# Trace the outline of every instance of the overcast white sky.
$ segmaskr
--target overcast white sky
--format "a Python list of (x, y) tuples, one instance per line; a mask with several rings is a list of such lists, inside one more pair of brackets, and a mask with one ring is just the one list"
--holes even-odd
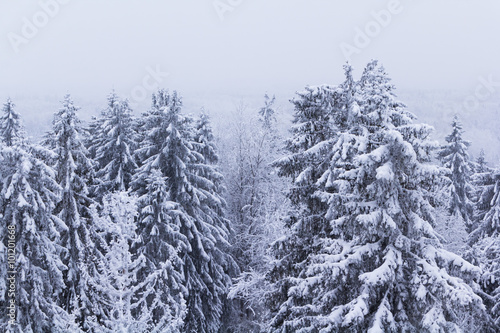
[[(369, 44), (361, 46), (351, 59), (358, 75), (367, 61), (375, 57), (383, 63), (399, 89), (474, 89), (479, 76), (492, 75), (500, 80), (499, 1), (432, 1), (400, 0), (398, 13), (391, 14), (390, 22), (377, 31), (372, 11), (388, 10), (392, 1), (262, 0), (202, 0), (180, 1), (152, 0), (148, 1), (130, 0), (1, 0), (0, 5), (0, 97), (21, 94), (47, 94), (62, 95), (69, 90), (75, 95), (101, 99), (113, 88), (125, 96), (140, 87), (150, 68), (170, 73), (160, 85), (177, 89), (185, 95), (213, 92), (235, 94), (292, 91), (302, 89), (306, 84), (337, 83), (342, 79), (342, 65), (346, 60), (341, 48), (342, 42), (356, 47), (355, 37), (358, 30), (372, 29)], [(54, 17), (45, 14), (42, 4), (56, 2), (60, 7)], [(220, 17), (215, 4), (230, 6)], [(35, 33), (26, 28), (27, 22), (40, 26)]]

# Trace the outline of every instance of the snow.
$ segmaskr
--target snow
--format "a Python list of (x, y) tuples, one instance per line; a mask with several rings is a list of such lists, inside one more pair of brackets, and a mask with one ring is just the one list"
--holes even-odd
[[(286, 332), (387, 331), (480, 331), (498, 319), (492, 304), (498, 303), (497, 286), (500, 216), (500, 184), (498, 172), (483, 167), (481, 175), (472, 176), (468, 173), (480, 167), (468, 165), (467, 142), (461, 139), (458, 122), (439, 153), (442, 168), (434, 158), (435, 143), (429, 140), (430, 126), (413, 123), (414, 118), (397, 99), (384, 69), (374, 60), (367, 65), (359, 80), (353, 80), (351, 66), (345, 65), (345, 81), (335, 86), (308, 87), (294, 99), (294, 124), (284, 150), (275, 126), (274, 98), (266, 97), (256, 124), (243, 118), (226, 134), (231, 137), (220, 153), (208, 117), (203, 115), (196, 119), (181, 112), (182, 100), (176, 93), (161, 89), (154, 93), (152, 107), (136, 119), (127, 103), (112, 92), (103, 113), (87, 129), (82, 126), (70, 96), (66, 96), (42, 147), (32, 146), (24, 137), (18, 116), (9, 105), (0, 119), (0, 174), (1, 178), (0, 199), (2, 218), (15, 224), (18, 278), (19, 312), (22, 329), (29, 332), (36, 324), (40, 329), (79, 332), (83, 325), (95, 331), (201, 332), (236, 331), (242, 327), (254, 331)], [(441, 215), (463, 214), (471, 223), (470, 249), (460, 255), (444, 250), (434, 227), (443, 221), (442, 215), (432, 216), (444, 201), (447, 205)], [(1, 265), (0, 276), (6, 276), (7, 265)], [(0, 290), (4, 296), (8, 284), (1, 282)], [(479, 294), (489, 300), (485, 305)]]
[(383, 180), (390, 181), (394, 180), (394, 172), (392, 171), (393, 167), (391, 162), (388, 162), (383, 165), (377, 168), (376, 171), (376, 178), (379, 180)]

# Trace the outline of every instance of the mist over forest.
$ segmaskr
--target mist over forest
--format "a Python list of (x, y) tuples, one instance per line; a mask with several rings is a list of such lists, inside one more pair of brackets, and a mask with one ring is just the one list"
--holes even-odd
[[(460, 116), (464, 124), (466, 138), (472, 142), (470, 152), (473, 157), (478, 155), (483, 148), (489, 160), (494, 166), (500, 162), (500, 135), (497, 130), (500, 125), (500, 94), (494, 93), (485, 100), (477, 100), (477, 104), (467, 104), (467, 98), (474, 95), (474, 91), (444, 90), (402, 90), (396, 89), (396, 94), (421, 121), (432, 125), (435, 129), (433, 136), (437, 141), (442, 141), (446, 135), (451, 119), (456, 115)], [(265, 93), (276, 94), (277, 104), (280, 118), (279, 124), (285, 132), (292, 118), (293, 107), (289, 101), (295, 96), (295, 91), (277, 93), (270, 91), (263, 91), (258, 94), (248, 95), (243, 93), (234, 95), (224, 94), (185, 95), (180, 91), (183, 96), (184, 109), (189, 113), (198, 114), (202, 108), (211, 115), (216, 130), (224, 131), (226, 120), (236, 113), (239, 106), (244, 105), (250, 114), (260, 107)], [(34, 138), (39, 138), (50, 128), (53, 113), (59, 108), (59, 103), (63, 96), (48, 95), (44, 96), (19, 94), (10, 96), (16, 103), (19, 111), (23, 117), (28, 131)], [(105, 106), (105, 94), (100, 98), (78, 98), (78, 92), (75, 92), (75, 98), (83, 108), (80, 113), (82, 119), (87, 121), (99, 114)], [(138, 115), (150, 107), (149, 97), (135, 107), (134, 114)], [(297, 87), (296, 91), (301, 91), (305, 87)], [(167, 85), (165, 88), (176, 89)]]
[(12, 333), (259, 333), (500, 332), (500, 49), (498, 41), (500, 1), (365, 0), (361, 1), (237, 0), (184, 1), (96, 0), (1, 1), (0, 10), (0, 331)]

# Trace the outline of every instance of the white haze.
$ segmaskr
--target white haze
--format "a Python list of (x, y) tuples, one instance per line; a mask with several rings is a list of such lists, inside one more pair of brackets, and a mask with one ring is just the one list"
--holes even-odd
[[(462, 116), (467, 138), (473, 141), (472, 153), (476, 155), (480, 148), (484, 148), (490, 161), (500, 162), (498, 129), (500, 124), (498, 113), (500, 101), (500, 47), (496, 41), (500, 25), (498, 18), (500, 3), (496, 1), (403, 1), (335, 1), (263, 0), (241, 1), (231, 0), (211, 1), (66, 0), (18, 1), (11, 0), (0, 2), (0, 97), (2, 101), (11, 96), (31, 134), (37, 138), (49, 127), (52, 113), (58, 108), (58, 101), (69, 91), (82, 107), (81, 118), (88, 119), (102, 108), (107, 94), (114, 88), (122, 96), (134, 99), (134, 93), (142, 87), (155, 85), (179, 91), (184, 98), (185, 110), (196, 113), (202, 107), (206, 108), (222, 129), (225, 121), (241, 102), (248, 104), (249, 109), (259, 108), (265, 92), (276, 95), (284, 119), (290, 119), (292, 94), (308, 85), (341, 83), (346, 56), (341, 45), (356, 46), (357, 35), (376, 21), (375, 15), (396, 6), (398, 10), (362, 45), (350, 58), (358, 76), (367, 62), (373, 58), (379, 59), (393, 79), (400, 97), (420, 119), (435, 126), (437, 139), (442, 140), (449, 130), (449, 124), (455, 112)], [(22, 34), (26, 24), (42, 17), (51, 1), (59, 5), (47, 22), (28, 38)], [(147, 99), (136, 99), (136, 114), (148, 107)], [(213, 4), (229, 5), (231, 10), (219, 15)], [(25, 39), (21, 44), (12, 43), (14, 34)], [(156, 81), (147, 79), (156, 70)], [(144, 89), (149, 96), (152, 89)]]

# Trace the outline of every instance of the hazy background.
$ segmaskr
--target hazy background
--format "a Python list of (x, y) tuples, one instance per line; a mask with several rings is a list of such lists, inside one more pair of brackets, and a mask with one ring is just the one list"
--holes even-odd
[[(358, 78), (366, 62), (373, 58), (379, 59), (393, 79), (400, 97), (420, 119), (436, 126), (436, 138), (441, 140), (449, 131), (449, 124), (455, 112), (462, 116), (467, 138), (473, 141), (472, 153), (476, 155), (481, 147), (485, 149), (489, 160), (497, 164), (500, 160), (500, 116), (500, 47), (498, 33), (500, 29), (500, 2), (494, 0), (476, 2), (461, 0), (438, 1), (422, 0), (381, 1), (273, 0), (193, 0), (189, 1), (89, 0), (2, 0), (0, 4), (0, 97), (2, 102), (9, 96), (14, 100), (31, 134), (37, 136), (47, 130), (52, 116), (64, 94), (71, 92), (77, 104), (82, 105), (81, 117), (87, 120), (105, 106), (107, 94), (114, 88), (119, 95), (132, 99), (137, 114), (149, 106), (149, 96), (156, 86), (177, 90), (183, 95), (186, 112), (196, 112), (205, 106), (222, 130), (228, 117), (242, 101), (251, 109), (260, 107), (265, 92), (276, 95), (284, 120), (291, 111), (290, 98), (305, 86), (325, 83), (336, 84), (342, 81), (346, 54), (342, 50), (347, 44), (358, 49), (350, 58)], [(376, 22), (376, 13), (386, 13), (395, 6), (399, 9), (381, 24)], [(368, 41), (359, 42), (359, 31), (369, 32)], [(150, 74), (151, 70), (163, 73), (155, 80)]]

